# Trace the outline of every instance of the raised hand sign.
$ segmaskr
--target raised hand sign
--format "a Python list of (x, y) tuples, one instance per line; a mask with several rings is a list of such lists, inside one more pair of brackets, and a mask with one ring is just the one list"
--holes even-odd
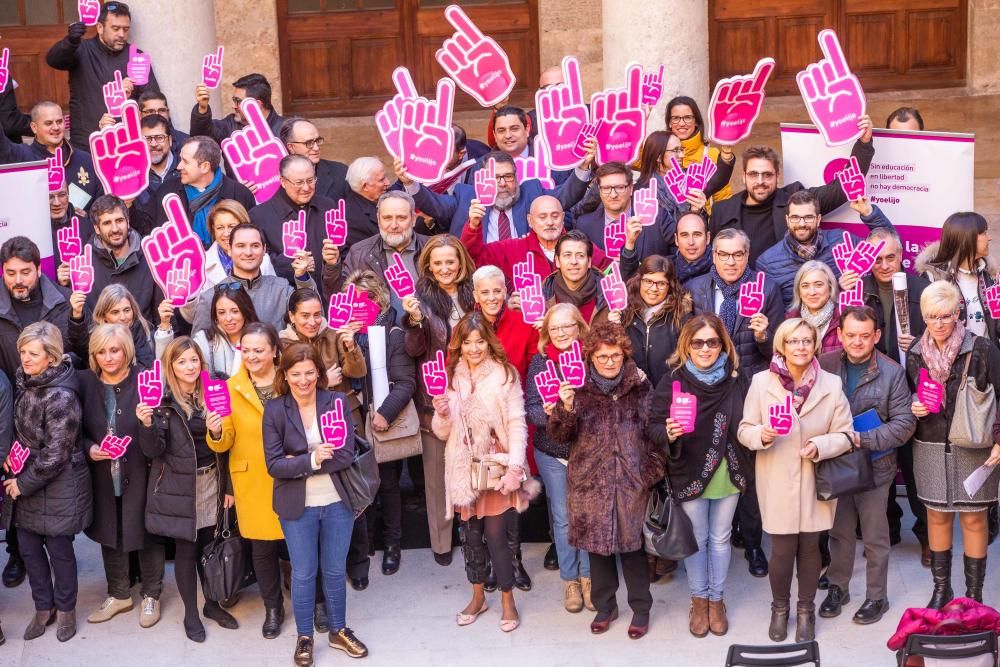
[(546, 300), (542, 289), (541, 278), (536, 274), (534, 274), (530, 283), (526, 284), (519, 290), (520, 302), (520, 306), (523, 320), (526, 324), (533, 325), (542, 321), (545, 315), (546, 309)]
[(642, 67), (635, 62), (627, 67), (626, 88), (612, 88), (594, 94), (591, 98), (591, 113), (594, 122), (602, 121), (597, 133), (597, 162), (602, 163), (617, 161), (630, 164), (636, 160), (645, 134), (645, 114), (641, 105)]
[(436, 100), (430, 101), (421, 97), (405, 100), (402, 105), (402, 113), (399, 137), (399, 156), (405, 163), (409, 176), (420, 183), (433, 184), (442, 178), (453, 155), (454, 147), (454, 135), (452, 127), (452, 116), (454, 97), (454, 83), (448, 78), (438, 80)]
[(112, 460), (120, 459), (126, 453), (128, 446), (132, 440), (131, 436), (118, 437), (111, 433), (108, 433), (101, 442), (99, 448), (103, 451), (109, 454)]
[(642, 86), (641, 90), (642, 104), (646, 106), (654, 106), (658, 103), (662, 96), (663, 90), (663, 81), (665, 70), (665, 66), (660, 64), (657, 71), (642, 74)]
[(415, 293), (415, 285), (413, 277), (406, 268), (401, 257), (398, 253), (393, 253), (392, 259), (388, 267), (384, 273), (386, 279), (390, 287), (399, 299), (403, 299)]
[(222, 417), (231, 415), (231, 402), (228, 387), (226, 382), (221, 380), (212, 380), (208, 372), (203, 370), (201, 376), (203, 395), (206, 409), (217, 414)]
[(638, 189), (634, 191), (632, 203), (635, 215), (639, 217), (643, 226), (650, 226), (655, 224), (659, 214), (659, 210), (657, 190), (657, 185), (658, 179), (654, 178), (650, 178), (648, 185), (644, 188)]
[(764, 289), (765, 273), (758, 270), (755, 280), (746, 282), (740, 286), (738, 300), (738, 315), (745, 317), (752, 317), (763, 310), (764, 300)]
[(495, 158), (490, 158), (485, 166), (477, 171), (474, 176), (474, 184), (476, 197), (483, 206), (493, 206), (497, 195), (497, 182), (495, 176)]
[(936, 413), (940, 411), (942, 401), (944, 394), (944, 388), (942, 383), (938, 382), (931, 377), (926, 368), (921, 368), (919, 374), (917, 392), (917, 399), (921, 403), (931, 412)]
[(830, 249), (835, 262), (840, 272), (843, 273), (847, 271), (848, 262), (854, 252), (853, 242), (849, 232), (843, 232), (843, 242), (836, 244)]
[(854, 141), (863, 134), (863, 130), (858, 128), (857, 123), (866, 112), (866, 99), (859, 80), (850, 70), (836, 34), (832, 29), (823, 29), (817, 37), (825, 59), (811, 64), (796, 75), (797, 83), (810, 116), (828, 146), (837, 146)]
[(53, 156), (47, 159), (48, 179), (48, 190), (50, 193), (59, 191), (65, 183), (65, 169), (63, 165), (62, 152), (62, 147), (57, 147)]
[(550, 404), (557, 403), (559, 399), (559, 394), (560, 380), (555, 363), (550, 358), (546, 362), (546, 369), (535, 375), (534, 381), (539, 394), (542, 400), (543, 404)]
[(134, 45), (130, 45), (129, 50), (129, 59), (126, 70), (128, 76), (136, 86), (144, 86), (148, 84), (151, 68), (151, 58), (149, 54), (141, 51)]
[(884, 247), (886, 242), (883, 240), (877, 245), (873, 245), (865, 241), (860, 242), (854, 249), (846, 264), (846, 270), (855, 272), (860, 276), (863, 276), (870, 272), (876, 261), (878, 254)]
[(863, 297), (863, 281), (859, 280), (850, 289), (841, 291), (838, 297), (838, 302), (841, 313), (847, 308), (856, 307), (864, 306)]
[(120, 117), (122, 113), (122, 107), (128, 98), (124, 90), (122, 74), (120, 70), (115, 70), (113, 81), (103, 85), (103, 96), (107, 113), (114, 117)]
[(30, 450), (22, 445), (19, 441), (15, 440), (12, 445), (8, 458), (11, 472), (15, 475), (20, 474), (23, 470), (26, 462), (30, 455)]
[(137, 385), (139, 398), (139, 402), (150, 407), (158, 407), (163, 397), (163, 383), (161, 373), (161, 363), (158, 359), (153, 362), (152, 369), (140, 371), (137, 378)]
[(354, 306), (354, 302), (356, 298), (356, 288), (354, 283), (349, 283), (345, 292), (340, 292), (332, 294), (330, 298), (328, 310), (328, 326), (332, 329), (338, 329), (343, 327), (350, 323), (353, 316)]
[(304, 209), (299, 211), (299, 215), (297, 219), (284, 222), (282, 228), (283, 255), (288, 258), (294, 259), (300, 252), (305, 251), (307, 244), (307, 213)]
[[(549, 167), (556, 170), (567, 170), (575, 167), (586, 154), (586, 150), (581, 146), (582, 151), (578, 151), (579, 139), (584, 128), (588, 125), (588, 111), (584, 101), (579, 63), (575, 57), (567, 56), (562, 59), (563, 82), (537, 91), (535, 96), (538, 124), (538, 135), (545, 144)], [(596, 133), (596, 126), (591, 125), (591, 137)]]
[(771, 404), (768, 409), (769, 417), (768, 422), (770, 427), (776, 431), (779, 436), (783, 436), (787, 435), (791, 432), (793, 424), (792, 411), (792, 395), (787, 394), (783, 403)]
[(551, 177), (551, 171), (547, 163), (545, 144), (539, 135), (534, 140), (534, 149), (533, 154), (526, 157), (519, 156), (514, 158), (518, 184), (530, 179), (536, 179), (543, 188), (548, 189), (554, 188), (555, 184)]
[(721, 79), (716, 85), (709, 105), (709, 118), (712, 125), (710, 136), (713, 141), (723, 145), (734, 145), (750, 136), (753, 125), (761, 111), (765, 97), (764, 88), (775, 67), (774, 58), (767, 57), (758, 61), (752, 75), (740, 75)]
[(152, 163), (148, 144), (141, 133), (140, 124), (140, 112), (136, 101), (128, 100), (121, 108), (122, 122), (92, 133), (89, 140), (95, 171), (106, 193), (124, 200), (134, 199), (149, 188), (149, 172)]
[(280, 160), (288, 154), (285, 146), (272, 132), (259, 102), (255, 99), (247, 97), (240, 102), (241, 113), (248, 123), (244, 128), (235, 132), (221, 143), (222, 150), (233, 169), (238, 180), (249, 187), (256, 186), (254, 196), (257, 203), (264, 203), (280, 188), (279, 173)]
[(516, 81), (506, 53), (494, 39), (485, 36), (456, 3), (445, 8), (445, 17), (456, 31), (435, 54), (435, 59), (456, 83), (483, 107), (493, 106), (508, 97)]
[(210, 89), (215, 89), (219, 87), (221, 83), (223, 71), (222, 67), (224, 52), (224, 45), (219, 45), (216, 53), (212, 54), (208, 54), (203, 57), (202, 74), (202, 84)]
[(441, 396), (445, 395), (447, 390), (447, 376), (445, 362), (445, 356), (443, 350), (438, 350), (434, 359), (425, 362), (421, 365), (422, 377), (427, 394), (432, 397)]
[(682, 433), (690, 433), (694, 431), (697, 412), (697, 398), (695, 395), (681, 391), (681, 385), (679, 381), (672, 382), (672, 399), (669, 411), (669, 415), (670, 419), (677, 422), (682, 428)]
[(664, 177), (665, 182), (670, 193), (676, 203), (681, 204), (686, 203), (687, 191), (687, 176), (681, 164), (675, 157), (670, 157), (671, 168)]
[(581, 348), (579, 340), (574, 340), (570, 348), (560, 353), (558, 357), (559, 364), (562, 375), (565, 381), (569, 383), (572, 387), (577, 388), (584, 386), (586, 377), (586, 367), (583, 361)]
[(332, 446), (334, 450), (339, 449), (345, 446), (349, 432), (347, 422), (344, 415), (344, 408), (342, 399), (336, 398), (334, 404), (334, 408), (321, 414), (320, 417), (320, 428), (324, 443)]
[(191, 291), (191, 269), (189, 260), (185, 259), (181, 265), (168, 271), (165, 295), (172, 305), (176, 307), (184, 306), (192, 296)]
[(192, 229), (181, 201), (177, 194), (171, 193), (164, 196), (163, 205), (168, 218), (167, 222), (153, 230), (141, 243), (148, 266), (155, 282), (166, 295), (175, 289), (177, 274), (171, 274), (172, 270), (179, 269), (189, 274), (188, 301), (197, 296), (205, 283), (205, 251), (200, 239)]
[(513, 283), (515, 291), (519, 292), (526, 286), (535, 282), (536, 276), (536, 272), (534, 268), (534, 262), (533, 253), (528, 253), (523, 261), (513, 264)]
[(621, 213), (618, 220), (606, 223), (604, 233), (604, 249), (605, 255), (611, 259), (619, 259), (622, 249), (626, 242), (626, 232), (628, 216), (627, 213)]
[(9, 82), (9, 57), (10, 53), (9, 49), (5, 47), (0, 52), (0, 91), (5, 90), (8, 82)]
[(990, 313), (992, 319), (996, 320), (1000, 318), (1000, 275), (998, 275), (994, 284), (986, 289), (984, 295), (986, 304)]
[(598, 133), (604, 121), (597, 121), (596, 123), (588, 122), (582, 126), (576, 140), (573, 150), (573, 154), (579, 161), (586, 157), (588, 151), (587, 142), (592, 139), (596, 139)]
[(694, 190), (704, 191), (706, 184), (715, 173), (717, 171), (717, 167), (710, 157), (706, 155), (701, 163), (696, 162), (690, 165), (686, 173), (685, 186), (685, 198)]
[(614, 311), (620, 311), (625, 309), (628, 304), (628, 299), (626, 286), (621, 277), (620, 270), (618, 261), (611, 264), (609, 273), (600, 279), (600, 283), (601, 289), (609, 310)]
[(346, 206), (345, 199), (339, 199), (337, 208), (326, 210), (324, 218), (327, 237), (335, 246), (342, 246), (346, 243), (348, 232), (348, 228), (346, 220)]
[(61, 263), (68, 263), (82, 251), (82, 243), (79, 230), (79, 220), (77, 216), (72, 216), (70, 225), (57, 230), (57, 243)]
[(83, 249), (82, 253), (74, 257), (70, 261), (70, 282), (72, 291), (89, 294), (92, 289), (94, 281), (94, 269), (92, 261), (92, 246), (88, 243)]
[(81, 22), (88, 26), (92, 26), (97, 25), (101, 8), (101, 4), (100, 0), (78, 0), (78, 14)]
[(856, 157), (852, 155), (850, 157), (848, 166), (837, 173), (837, 179), (849, 202), (865, 198), (866, 194), (866, 183), (865, 176), (861, 171), (859, 164)]
[(402, 156), (399, 151), (400, 141), (400, 130), (402, 122), (402, 109), (405, 102), (419, 97), (410, 72), (406, 67), (397, 67), (392, 74), (393, 81), (397, 92), (375, 115), (376, 124), (386, 149), (395, 160)]

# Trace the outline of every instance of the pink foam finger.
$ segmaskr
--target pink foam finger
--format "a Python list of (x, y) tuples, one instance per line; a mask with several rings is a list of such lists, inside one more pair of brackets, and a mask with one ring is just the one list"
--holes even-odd
[(449, 5), (445, 10), (445, 17), (452, 26), (462, 34), (472, 41), (475, 42), (482, 40), (485, 36), (458, 5)]

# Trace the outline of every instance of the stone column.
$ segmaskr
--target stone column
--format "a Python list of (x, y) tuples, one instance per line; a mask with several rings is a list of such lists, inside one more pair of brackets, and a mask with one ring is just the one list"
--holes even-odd
[[(162, 92), (167, 96), (173, 124), (183, 131), (189, 130), (191, 109), (194, 104), (194, 88), (201, 80), (202, 58), (217, 48), (215, 18), (213, 0), (129, 0), (132, 17), (130, 41), (151, 55), (153, 69)], [(224, 115), (218, 91), (213, 91), (212, 108), (216, 118)]]
[(621, 0), (603, 0), (603, 67), (605, 87), (624, 85), (626, 65), (633, 61), (641, 63), (647, 70), (665, 64), (664, 91), (660, 104), (650, 114), (647, 131), (665, 129), (664, 112), (666, 102), (674, 96), (683, 94), (694, 98), (706, 114), (709, 97), (708, 0), (677, 0), (634, 3), (626, 3)]

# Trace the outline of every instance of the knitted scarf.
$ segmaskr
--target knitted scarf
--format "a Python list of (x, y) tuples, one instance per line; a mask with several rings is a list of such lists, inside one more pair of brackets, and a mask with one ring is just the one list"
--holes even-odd
[(796, 385), (783, 356), (775, 352), (770, 365), (770, 370), (777, 375), (783, 387), (792, 394), (793, 407), (798, 413), (816, 382), (820, 368), (818, 361), (814, 358), (802, 376), (800, 383)]
[(698, 380), (704, 384), (711, 386), (716, 385), (726, 377), (726, 373), (728, 360), (728, 353), (722, 352), (714, 364), (710, 367), (706, 369), (701, 369), (689, 358), (685, 363), (685, 368), (689, 372)]
[(723, 294), (723, 301), (721, 305), (719, 314), (730, 336), (734, 336), (738, 314), (738, 298), (741, 285), (751, 280), (752, 272), (748, 266), (737, 280), (732, 285), (721, 278), (713, 264), (710, 270), (710, 274), (715, 285)]
[(588, 271), (587, 276), (581, 286), (576, 290), (571, 289), (566, 283), (561, 273), (555, 272), (553, 283), (553, 291), (557, 303), (570, 303), (580, 308), (585, 304), (596, 299), (599, 292), (599, 284), (595, 277), (594, 271)]
[(589, 376), (595, 388), (603, 395), (608, 395), (615, 391), (621, 383), (624, 377), (625, 363), (614, 378), (607, 378), (601, 375), (594, 366), (590, 363)]
[(926, 329), (921, 338), (921, 355), (930, 375), (936, 381), (945, 384), (950, 375), (952, 366), (959, 353), (966, 331), (965, 326), (961, 323), (957, 323), (953, 331), (945, 343), (943, 349), (939, 349), (930, 335), (930, 330)]
[(192, 228), (206, 247), (212, 243), (207, 223), (208, 213), (218, 199), (223, 179), (223, 173), (221, 167), (216, 171), (210, 184), (201, 192), (189, 185), (184, 186), (185, 194), (188, 200), (189, 207), (194, 216), (192, 223)]
[(817, 234), (812, 243), (807, 244), (803, 244), (797, 241), (790, 233), (786, 233), (785, 238), (786, 245), (793, 254), (806, 261), (814, 259), (818, 251), (818, 243), (819, 235)]
[(821, 309), (815, 312), (811, 311), (804, 303), (800, 303), (800, 317), (816, 328), (818, 332), (823, 332), (825, 327), (833, 317), (835, 304), (831, 298)]
[(674, 258), (674, 266), (678, 281), (683, 284), (692, 278), (705, 274), (714, 266), (711, 257), (711, 250), (709, 247), (704, 254), (693, 262), (688, 262), (683, 256), (678, 253)]

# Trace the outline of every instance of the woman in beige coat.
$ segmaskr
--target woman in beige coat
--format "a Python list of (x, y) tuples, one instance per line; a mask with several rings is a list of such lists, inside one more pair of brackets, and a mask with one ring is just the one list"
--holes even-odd
[[(840, 378), (821, 370), (815, 357), (821, 347), (817, 330), (803, 319), (793, 318), (781, 323), (774, 336), (774, 356), (769, 370), (754, 375), (747, 397), (737, 437), (744, 446), (757, 451), (755, 468), (757, 492), (764, 530), (772, 537), (772, 551), (769, 573), (773, 601), (769, 635), (774, 642), (786, 639), (793, 568), (797, 569), (798, 591), (796, 642), (811, 641), (815, 634), (814, 600), (821, 569), (819, 542), (821, 532), (832, 528), (837, 502), (817, 500), (814, 471), (815, 462), (834, 457), (849, 450), (853, 429), (852, 415)], [(788, 435), (779, 435), (769, 416), (777, 411), (777, 419), (791, 422)]]

